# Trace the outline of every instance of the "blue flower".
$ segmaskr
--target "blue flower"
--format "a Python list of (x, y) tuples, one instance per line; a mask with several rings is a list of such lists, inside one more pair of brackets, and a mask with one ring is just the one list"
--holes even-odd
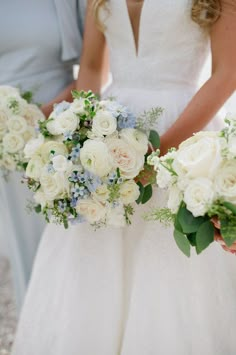
[(69, 156), (72, 161), (76, 161), (78, 158), (80, 154), (80, 144), (77, 144), (77, 146), (73, 148), (72, 149), (72, 150)]
[(64, 213), (66, 211), (67, 207), (67, 203), (63, 201), (59, 201), (58, 204), (58, 210), (62, 213)]
[(79, 184), (75, 184), (74, 187), (71, 188), (71, 191), (73, 198), (77, 198), (77, 199), (86, 197), (87, 195), (88, 197), (88, 189), (87, 191), (86, 187), (78, 185)]
[(115, 172), (113, 172), (109, 174), (108, 178), (108, 182), (109, 184), (113, 184), (117, 179), (117, 173)]
[(54, 111), (56, 114), (57, 115), (58, 115), (65, 111), (69, 108), (71, 104), (69, 102), (63, 101), (58, 104), (55, 104), (54, 107)]
[(79, 172), (78, 171), (74, 171), (69, 178), (69, 181), (74, 182), (78, 182), (79, 180)]
[(86, 186), (90, 192), (95, 192), (98, 187), (102, 184), (101, 179), (97, 176), (93, 174), (90, 172), (87, 171), (84, 173), (85, 183)]
[(136, 122), (136, 118), (134, 114), (127, 109), (129, 108), (123, 107), (122, 111), (120, 111), (120, 113), (117, 119), (118, 128), (120, 129), (129, 128), (135, 128)]
[(72, 208), (76, 208), (78, 200), (78, 198), (72, 197), (70, 204), (70, 205)]
[(77, 214), (79, 215), (75, 218), (70, 219), (71, 226), (72, 225), (74, 225), (82, 223), (86, 221), (85, 217), (82, 217), (84, 216)]

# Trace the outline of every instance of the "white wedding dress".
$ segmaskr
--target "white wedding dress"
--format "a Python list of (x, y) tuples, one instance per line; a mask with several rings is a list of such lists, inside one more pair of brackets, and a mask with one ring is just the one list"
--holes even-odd
[[(86, 224), (71, 227), (67, 232), (60, 226), (48, 225), (38, 252), (30, 285), (21, 317), (13, 351), (15, 355), (236, 355), (236, 262), (235, 257), (223, 251), (216, 243), (199, 256), (194, 255), (189, 259), (182, 255), (175, 244), (171, 230), (161, 226), (156, 222), (144, 222), (142, 216), (150, 207), (164, 202), (164, 196), (157, 190), (149, 206), (138, 207), (132, 226), (122, 229), (108, 229), (95, 231)], [(103, 11), (106, 28), (105, 33), (110, 50), (110, 59), (113, 76), (113, 85), (108, 93), (137, 112), (161, 105), (165, 110), (157, 125), (160, 133), (164, 133), (178, 117), (198, 89), (198, 79), (209, 50), (209, 37), (190, 19), (192, 0), (144, 0), (140, 25), (139, 49), (136, 53), (132, 29), (125, 0), (109, 0), (109, 12)], [(223, 123), (217, 117), (211, 124), (211, 129), (218, 129)]]

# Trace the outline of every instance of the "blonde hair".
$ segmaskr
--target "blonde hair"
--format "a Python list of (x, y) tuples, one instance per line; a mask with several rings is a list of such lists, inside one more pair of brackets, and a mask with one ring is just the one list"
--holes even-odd
[[(220, 17), (221, 9), (221, 5), (220, 0), (193, 0), (193, 2), (191, 14), (192, 20), (197, 23), (202, 27), (208, 27), (212, 25)], [(98, 16), (99, 12), (99, 8), (107, 3), (108, 0), (93, 0), (93, 9), (96, 20), (102, 30), (103, 26), (99, 21), (99, 17)]]

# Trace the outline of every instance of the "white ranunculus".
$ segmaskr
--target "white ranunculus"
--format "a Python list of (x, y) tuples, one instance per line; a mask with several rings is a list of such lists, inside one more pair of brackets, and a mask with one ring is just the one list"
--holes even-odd
[(19, 89), (9, 86), (5, 85), (1, 85), (0, 88), (0, 97), (17, 96), (21, 97), (20, 96), (20, 92)]
[(27, 142), (31, 139), (35, 137), (36, 135), (35, 129), (32, 127), (28, 126), (28, 127), (25, 132), (22, 133), (22, 138), (23, 138), (25, 142)]
[(23, 117), (19, 116), (15, 116), (17, 115), (13, 116), (8, 120), (7, 125), (10, 132), (20, 134), (24, 133), (27, 129), (27, 123), (26, 121)]
[(80, 151), (80, 157), (81, 163), (85, 170), (87, 170), (100, 177), (104, 177), (108, 175), (110, 172), (112, 168), (112, 162), (111, 157), (109, 153), (107, 145), (103, 142), (94, 140), (87, 140), (84, 144)]
[(16, 163), (12, 156), (8, 155), (4, 155), (2, 161), (1, 160), (1, 165), (6, 169), (10, 171), (15, 171), (16, 169)]
[(85, 113), (85, 99), (81, 98), (79, 99), (74, 99), (74, 100), (71, 105), (70, 107), (70, 111), (71, 111), (76, 114), (81, 114)]
[(120, 196), (122, 203), (126, 204), (133, 203), (137, 200), (140, 194), (140, 191), (138, 186), (133, 179), (125, 182), (120, 185)]
[(216, 132), (200, 132), (198, 133), (181, 144), (177, 152), (176, 157), (173, 163), (174, 170), (176, 171), (180, 178), (184, 175), (190, 178), (203, 177), (210, 178), (214, 175), (220, 164), (222, 160), (221, 153), (221, 144)]
[[(79, 121), (78, 117), (74, 113), (69, 110), (68, 110), (59, 114), (56, 119), (54, 127), (57, 134), (63, 134), (67, 132), (71, 132), (72, 134), (78, 127), (79, 129)], [(49, 124), (50, 127), (50, 123), (47, 125), (47, 129)]]
[(20, 135), (12, 133), (7, 133), (3, 138), (3, 145), (4, 151), (8, 152), (13, 154), (18, 152), (23, 149), (25, 144), (24, 140)]
[(126, 142), (132, 146), (139, 154), (143, 154), (144, 155), (147, 153), (148, 149), (148, 138), (146, 134), (141, 131), (137, 129), (129, 128), (125, 128), (127, 129), (122, 129), (120, 133), (120, 137)]
[(173, 185), (169, 190), (169, 195), (168, 199), (167, 206), (171, 211), (173, 213), (177, 213), (178, 210), (181, 202), (183, 199), (183, 194), (180, 190), (176, 185)]
[(53, 201), (55, 199), (65, 198), (69, 191), (69, 182), (67, 176), (58, 172), (56, 172), (52, 174), (45, 172), (43, 172), (40, 178), (41, 187), (46, 197), (49, 201)]
[(110, 193), (106, 184), (102, 184), (104, 185), (100, 185), (93, 194), (94, 198), (100, 202), (103, 203), (105, 203), (109, 198)]
[(52, 141), (48, 141), (41, 146), (37, 152), (37, 154), (40, 154), (44, 162), (47, 163), (49, 162), (52, 156), (52, 154), (55, 155), (61, 155), (66, 156), (68, 155), (68, 151), (66, 147), (63, 143)]
[(93, 119), (92, 130), (92, 131), (95, 135), (99, 137), (104, 136), (110, 135), (116, 131), (117, 127), (117, 121), (115, 117), (108, 111), (105, 111), (101, 110), (97, 112)]
[(210, 205), (213, 203), (215, 195), (214, 193), (213, 184), (209, 179), (200, 177), (191, 181), (184, 192), (184, 200), (186, 204), (188, 210), (191, 211), (194, 216), (194, 217), (203, 216), (207, 211)]
[(225, 200), (233, 203), (236, 204), (236, 160), (231, 160), (223, 163), (222, 164), (216, 174), (214, 184), (217, 195)]
[(235, 158), (236, 156), (236, 136), (230, 136), (229, 138), (228, 145), (228, 149), (230, 157)]
[(25, 146), (24, 150), (24, 154), (26, 159), (32, 158), (33, 156), (42, 145), (44, 142), (44, 136), (42, 135), (40, 135), (36, 138), (34, 138), (29, 141), (28, 142)]
[(56, 119), (55, 119), (51, 117), (49, 117), (47, 122), (46, 127), (49, 133), (53, 135), (58, 135), (60, 134), (58, 129), (56, 125)]
[(159, 163), (158, 166), (156, 179), (157, 185), (161, 188), (166, 188), (172, 185), (174, 181), (174, 178), (170, 172), (164, 166)]
[(61, 172), (65, 172), (69, 170), (72, 165), (72, 162), (70, 161), (68, 161), (68, 159), (62, 155), (58, 155), (54, 157), (53, 156), (52, 161), (53, 167), (55, 171)]
[(109, 150), (114, 162), (114, 166), (120, 169), (121, 176), (130, 179), (135, 178), (143, 168), (144, 162), (144, 157), (142, 154), (138, 154), (130, 145), (121, 139), (108, 139), (107, 143)]
[(77, 205), (76, 208), (77, 213), (86, 218), (86, 220), (90, 223), (96, 223), (101, 221), (105, 218), (106, 212), (106, 208), (100, 202), (95, 200), (91, 198), (87, 198), (85, 199), (79, 200)]
[(26, 176), (35, 180), (39, 180), (42, 173), (42, 171), (44, 167), (44, 163), (40, 156), (37, 156), (37, 155), (33, 157), (29, 162), (26, 169)]
[(43, 122), (45, 119), (45, 117), (43, 113), (39, 108), (37, 105), (33, 104), (28, 104), (25, 109), (24, 112), (24, 116), (28, 123), (29, 124), (32, 126), (35, 126), (36, 122), (39, 121)]
[(124, 227), (126, 226), (126, 222), (124, 212), (124, 207), (121, 205), (120, 205), (116, 207), (110, 207), (107, 212), (106, 221), (107, 226), (110, 226), (119, 228)]
[(7, 124), (9, 117), (7, 111), (0, 108), (0, 140), (3, 137), (7, 130)]

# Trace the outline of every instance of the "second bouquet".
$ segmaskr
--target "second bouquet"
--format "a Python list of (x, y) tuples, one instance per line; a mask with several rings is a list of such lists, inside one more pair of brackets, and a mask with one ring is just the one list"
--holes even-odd
[[(139, 175), (146, 168), (150, 170), (146, 162), (149, 144), (158, 148), (159, 142), (159, 136), (154, 130), (145, 130), (142, 120), (138, 120), (127, 108), (112, 100), (100, 100), (91, 92), (83, 92), (73, 91), (73, 103), (63, 102), (56, 105), (48, 120), (39, 122), (40, 130), (39, 136), (28, 143), (25, 148), (25, 155), (28, 160), (28, 165), (26, 169), (26, 177), (29, 188), (34, 191), (35, 209), (43, 213), (47, 221), (52, 221), (62, 224), (67, 228), (72, 223), (87, 222), (96, 228), (103, 226), (123, 226), (131, 223), (131, 217), (134, 212), (133, 202), (146, 203), (152, 194), (151, 177), (149, 182), (145, 178), (145, 187), (140, 180)], [(145, 116), (151, 121), (155, 121), (162, 109), (154, 109)]]

